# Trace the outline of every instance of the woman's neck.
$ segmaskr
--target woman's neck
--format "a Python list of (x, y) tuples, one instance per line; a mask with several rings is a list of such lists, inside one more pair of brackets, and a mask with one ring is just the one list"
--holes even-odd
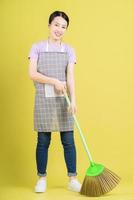
[(48, 37), (48, 41), (49, 43), (53, 43), (59, 45), (61, 45), (61, 40), (56, 40), (50, 37)]

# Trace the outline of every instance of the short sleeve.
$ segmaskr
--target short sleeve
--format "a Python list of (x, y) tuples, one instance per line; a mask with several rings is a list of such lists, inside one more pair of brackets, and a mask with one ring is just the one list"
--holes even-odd
[(76, 55), (74, 49), (71, 47), (69, 47), (68, 52), (69, 59), (69, 63), (71, 63), (76, 64)]
[(38, 52), (37, 45), (35, 44), (33, 44), (30, 50), (28, 57), (28, 59), (33, 58), (37, 59), (38, 57)]

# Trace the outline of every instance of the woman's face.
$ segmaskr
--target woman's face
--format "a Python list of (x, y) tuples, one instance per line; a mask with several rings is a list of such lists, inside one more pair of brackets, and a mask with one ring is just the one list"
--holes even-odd
[(67, 21), (63, 18), (59, 16), (57, 17), (55, 17), (51, 23), (52, 24), (49, 24), (50, 37), (54, 40), (59, 41), (61, 40), (67, 28)]

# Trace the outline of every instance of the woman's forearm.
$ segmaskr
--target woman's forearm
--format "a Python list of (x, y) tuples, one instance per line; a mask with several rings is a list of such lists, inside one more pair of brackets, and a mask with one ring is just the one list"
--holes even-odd
[(36, 72), (32, 74), (31, 73), (30, 78), (31, 80), (41, 83), (45, 83), (54, 85), (56, 80), (55, 78), (49, 77), (42, 74), (38, 72)]
[(50, 77), (46, 76), (42, 74), (37, 71), (37, 59), (31, 59), (29, 65), (29, 76), (31, 80), (41, 83), (45, 83), (52, 84), (54, 85), (57, 79)]
[(67, 77), (67, 87), (70, 94), (71, 102), (74, 102), (75, 104), (76, 100), (75, 89), (75, 84), (74, 73), (73, 68), (70, 68), (70, 70), (68, 70)]

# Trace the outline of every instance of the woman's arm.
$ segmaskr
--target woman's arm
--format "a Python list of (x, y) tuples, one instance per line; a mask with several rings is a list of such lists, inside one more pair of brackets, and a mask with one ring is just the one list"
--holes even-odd
[(63, 91), (64, 93), (66, 88), (65, 86), (62, 82), (57, 79), (50, 77), (44, 75), (38, 72), (37, 71), (37, 59), (30, 59), (29, 68), (29, 76), (31, 80), (41, 83), (45, 83), (54, 85), (57, 90), (63, 93)]
[(50, 77), (48, 77), (38, 72), (37, 71), (37, 59), (30, 59), (29, 68), (29, 75), (30, 79), (36, 81), (40, 83), (44, 83), (53, 84), (54, 86), (55, 82), (55, 79)]
[(70, 94), (71, 102), (71, 106), (70, 111), (74, 114), (76, 111), (77, 110), (76, 105), (76, 100), (75, 89), (75, 85), (74, 70), (74, 64), (70, 64), (72, 63), (68, 64), (67, 69), (67, 87)]

